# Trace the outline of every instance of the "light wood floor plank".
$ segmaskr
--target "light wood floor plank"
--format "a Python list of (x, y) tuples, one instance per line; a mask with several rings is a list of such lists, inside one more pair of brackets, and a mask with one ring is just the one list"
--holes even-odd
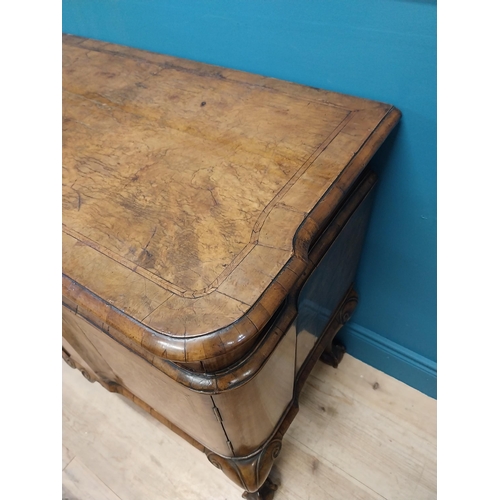
[(62, 448), (62, 470), (64, 470), (67, 466), (73, 459), (74, 458), (74, 454), (70, 452), (70, 451), (67, 447), (63, 445)]
[[(341, 382), (326, 365), (317, 365), (311, 376), (301, 397), (301, 408), (306, 411), (299, 412), (296, 421), (297, 425), (292, 428), (289, 436), (308, 449), (312, 450), (324, 459), (353, 477), (357, 478), (365, 485), (385, 498), (414, 500), (413, 492), (423, 473), (425, 463), (435, 460), (435, 445), (434, 430), (427, 434), (421, 429), (394, 414), (387, 411), (385, 398), (362, 398), (354, 396), (349, 386)], [(371, 368), (371, 376), (380, 380), (379, 384), (385, 386), (389, 377)], [(399, 392), (407, 387), (400, 383), (395, 385)], [(430, 399), (419, 393), (426, 401)], [(394, 396), (394, 405), (398, 405)]]
[(205, 456), (148, 414), (121, 396), (109, 393), (98, 384), (89, 384), (78, 371), (64, 368), (63, 379), (63, 440), (79, 459), (112, 489), (122, 500), (217, 499), (239, 498), (242, 491), (209, 463)]
[[(283, 448), (271, 477), (281, 484), (274, 500), (432, 500), (436, 498), (436, 401), (347, 355), (338, 370), (318, 362), (307, 382), (300, 399), (301, 408), (284, 439)], [(89, 384), (79, 373), (63, 364), (63, 463), (66, 491), (83, 500), (101, 483), (120, 500), (200, 500), (227, 500), (241, 498), (241, 490), (212, 466), (202, 454), (139, 408), (121, 396), (109, 393), (98, 384)], [(79, 480), (68, 483), (68, 473)], [(82, 466), (90, 473), (82, 474)]]
[(302, 448), (296, 443), (289, 439), (285, 439), (282, 451), (271, 476), (274, 481), (277, 477), (280, 486), (274, 500), (285, 500), (290, 498), (336, 500), (383, 500), (383, 497), (372, 491), (359, 481), (317, 455), (314, 450), (309, 450)]
[(343, 360), (338, 369), (333, 372), (324, 369), (315, 371), (315, 377), (331, 389), (342, 386), (344, 391), (352, 398), (370, 406), (380, 413), (384, 414), (392, 420), (401, 422), (416, 433), (420, 432), (422, 436), (436, 438), (437, 429), (436, 420), (436, 400), (433, 399), (368, 365), (350, 356), (346, 356)]
[(63, 500), (120, 500), (104, 483), (77, 458), (74, 458), (63, 471), (62, 484), (63, 491), (62, 496)]

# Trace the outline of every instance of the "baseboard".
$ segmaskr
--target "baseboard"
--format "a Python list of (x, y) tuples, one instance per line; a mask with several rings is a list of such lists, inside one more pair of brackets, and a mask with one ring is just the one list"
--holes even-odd
[(437, 364), (430, 360), (356, 323), (348, 322), (339, 332), (337, 338), (346, 346), (346, 350), (349, 354), (420, 391), (433, 398), (437, 398)]
[[(418, 390), (427, 395), (436, 399), (437, 395), (437, 363), (430, 360), (386, 338), (379, 334), (356, 323), (349, 321), (339, 332), (336, 338), (345, 345), (347, 353)], [(320, 331), (327, 324), (330, 314), (329, 310), (307, 299), (299, 302), (299, 309), (302, 314), (311, 314), (317, 317), (317, 323), (321, 326)]]

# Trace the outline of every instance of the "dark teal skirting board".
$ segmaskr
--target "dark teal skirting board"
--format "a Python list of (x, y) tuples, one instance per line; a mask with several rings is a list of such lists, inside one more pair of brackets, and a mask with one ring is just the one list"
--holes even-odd
[[(339, 332), (336, 337), (346, 348), (347, 353), (360, 360), (405, 383), (433, 398), (437, 398), (437, 363), (390, 340), (379, 334), (350, 320)], [(309, 310), (309, 314), (315, 314), (318, 324), (325, 324), (328, 320), (328, 314), (322, 307), (310, 301), (304, 301), (303, 306)]]
[(342, 328), (337, 337), (346, 347), (348, 353), (357, 358), (432, 397), (437, 398), (437, 364), (430, 360), (376, 333), (353, 322), (349, 322)]

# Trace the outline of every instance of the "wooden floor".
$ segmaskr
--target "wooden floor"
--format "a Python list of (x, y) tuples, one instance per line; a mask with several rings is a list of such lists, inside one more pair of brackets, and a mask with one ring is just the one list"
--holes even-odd
[[(436, 401), (347, 355), (337, 370), (320, 363), (313, 370), (301, 395), (301, 408), (285, 437), (282, 451), (270, 476), (280, 485), (274, 500), (349, 500), (353, 499), (422, 500), (436, 499)], [(239, 499), (242, 491), (209, 463), (205, 456), (122, 396), (109, 393), (98, 384), (91, 384), (77, 371), (63, 363), (63, 500), (200, 500)]]

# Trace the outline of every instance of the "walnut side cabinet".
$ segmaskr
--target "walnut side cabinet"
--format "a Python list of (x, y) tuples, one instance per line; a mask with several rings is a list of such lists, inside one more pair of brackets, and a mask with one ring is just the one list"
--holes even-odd
[(349, 318), (358, 300), (353, 283), (368, 221), (375, 176), (365, 166), (399, 120), (401, 114), (393, 106), (246, 73), (101, 42), (65, 35), (63, 41), (63, 354), (67, 363), (111, 391), (123, 394), (205, 453), (212, 464), (245, 490), (245, 498), (271, 498), (275, 487), (267, 478), (281, 447), (282, 438), (298, 410), (298, 395), (310, 371), (320, 357), (336, 362), (332, 339)]

